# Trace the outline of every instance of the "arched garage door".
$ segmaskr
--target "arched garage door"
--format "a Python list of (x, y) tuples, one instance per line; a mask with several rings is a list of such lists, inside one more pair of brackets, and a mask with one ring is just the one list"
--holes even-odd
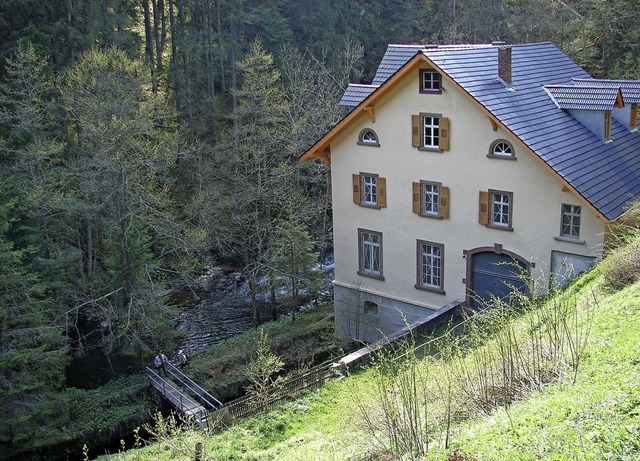
[(510, 294), (515, 290), (528, 294), (527, 282), (522, 278), (529, 273), (529, 264), (516, 254), (497, 248), (486, 247), (466, 252), (467, 256), (467, 303), (474, 308), (478, 307), (489, 301), (494, 297), (508, 299)]

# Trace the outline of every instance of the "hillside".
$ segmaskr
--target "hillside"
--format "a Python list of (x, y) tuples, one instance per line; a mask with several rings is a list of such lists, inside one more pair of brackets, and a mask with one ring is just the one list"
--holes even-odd
[[(194, 459), (195, 443), (203, 443), (203, 460), (376, 460), (399, 459), (393, 440), (406, 440), (411, 417), (425, 427), (428, 436), (413, 434), (422, 443), (423, 459), (455, 461), (514, 460), (637, 460), (640, 452), (640, 332), (637, 327), (640, 317), (640, 283), (635, 282), (616, 290), (612, 289), (613, 282), (634, 279), (638, 269), (628, 261), (635, 261), (637, 243), (619, 251), (563, 292), (532, 307), (514, 320), (493, 322), (487, 335), (474, 328), (443, 343), (449, 352), (440, 358), (411, 359), (390, 366), (389, 356), (384, 356), (375, 365), (329, 384), (273, 411), (247, 420), (226, 431), (207, 436), (199, 431), (169, 431), (165, 421), (157, 426), (164, 432), (159, 441), (139, 450), (132, 450), (100, 459), (144, 460)], [(526, 379), (516, 370), (519, 357), (526, 356), (524, 344), (532, 344), (531, 339), (554, 335), (561, 339), (554, 343), (560, 353), (553, 357), (548, 346), (536, 341), (538, 368), (529, 360)], [(509, 371), (510, 381), (497, 381), (501, 373), (488, 358), (492, 351), (505, 351), (505, 338), (519, 336), (508, 350), (509, 360), (496, 363)], [(475, 384), (481, 376), (493, 385), (483, 387), (487, 400), (479, 402)], [(404, 375), (420, 383), (421, 394), (408, 386)], [(456, 384), (458, 374), (465, 379)], [(396, 405), (400, 400), (410, 405)], [(481, 369), (492, 373), (477, 373)]]

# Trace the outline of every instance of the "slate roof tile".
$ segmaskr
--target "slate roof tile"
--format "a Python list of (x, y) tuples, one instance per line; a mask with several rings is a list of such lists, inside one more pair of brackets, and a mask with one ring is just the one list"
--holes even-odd
[[(612, 121), (612, 141), (604, 142), (586, 128), (568, 112), (559, 107), (549, 95), (547, 88), (562, 88), (569, 100), (559, 105), (571, 108), (570, 103), (589, 110), (599, 110), (610, 105), (609, 88), (619, 88), (626, 103), (638, 101), (640, 97), (640, 82), (630, 81), (592, 79), (585, 71), (551, 43), (512, 45), (512, 84), (508, 87), (497, 77), (498, 47), (489, 45), (454, 46), (390, 45), (385, 54), (371, 86), (367, 90), (348, 87), (344, 99), (354, 108), (420, 51), (461, 86), (468, 94), (491, 113), (509, 130), (522, 141), (552, 169), (607, 218), (613, 220), (622, 214), (628, 201), (640, 196), (640, 131), (628, 129), (615, 120)], [(562, 98), (560, 90), (551, 89), (556, 99)], [(590, 90), (576, 89), (582, 86)]]
[(582, 86), (570, 85), (548, 85), (544, 87), (558, 107), (562, 109), (593, 110), (602, 111), (613, 110), (617, 100), (618, 94), (621, 92), (619, 87), (612, 86), (580, 85)]
[(625, 103), (640, 103), (640, 81), (617, 80), (611, 79), (597, 79), (591, 78), (579, 79), (577, 78), (572, 81), (579, 86), (602, 86), (606, 87), (611, 86), (620, 88), (624, 99)]

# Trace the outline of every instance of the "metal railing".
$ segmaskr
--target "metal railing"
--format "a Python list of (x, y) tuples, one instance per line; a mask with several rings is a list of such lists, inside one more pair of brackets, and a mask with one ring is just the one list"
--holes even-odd
[(189, 377), (178, 368), (172, 364), (168, 362), (169, 369), (167, 370), (172, 377), (177, 380), (180, 384), (193, 393), (198, 400), (200, 400), (203, 405), (214, 411), (223, 407), (222, 403), (207, 391)]
[(148, 366), (146, 367), (148, 377), (154, 386), (162, 395), (166, 399), (170, 401), (173, 405), (177, 407), (179, 411), (185, 414), (190, 414), (194, 416), (200, 425), (206, 424), (208, 412), (202, 405), (190, 397), (172, 383), (162, 377)]

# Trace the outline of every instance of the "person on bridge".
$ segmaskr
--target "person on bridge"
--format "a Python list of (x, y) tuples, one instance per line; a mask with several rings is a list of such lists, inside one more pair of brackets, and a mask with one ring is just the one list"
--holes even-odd
[(183, 350), (182, 349), (178, 351), (178, 352), (176, 360), (177, 365), (182, 369), (186, 365), (187, 361), (187, 357)]
[(167, 370), (166, 368), (166, 364), (168, 360), (166, 356), (161, 349), (158, 354), (155, 356), (154, 361), (154, 365), (157, 370), (162, 369), (163, 372), (165, 377), (168, 376)]

